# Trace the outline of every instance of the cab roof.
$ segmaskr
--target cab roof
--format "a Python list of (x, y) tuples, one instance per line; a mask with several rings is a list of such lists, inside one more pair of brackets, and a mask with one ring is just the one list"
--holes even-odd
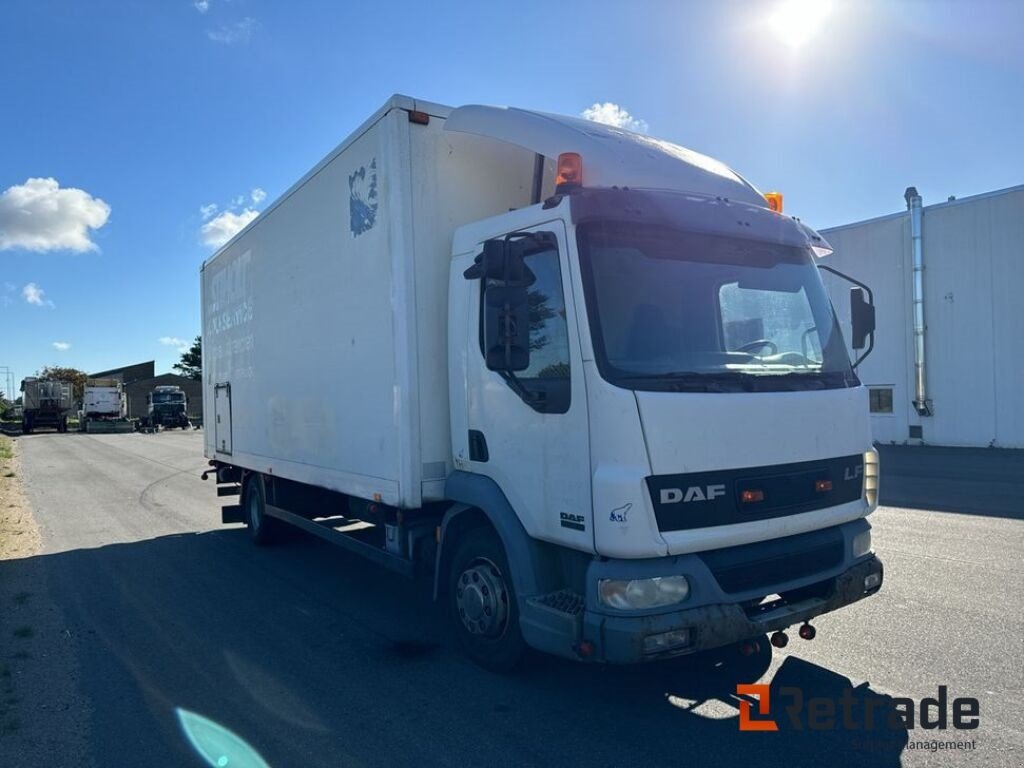
[(517, 145), (550, 158), (557, 158), (560, 153), (575, 152), (582, 156), (584, 187), (623, 187), (672, 190), (728, 199), (766, 207), (766, 200), (753, 185), (720, 161), (670, 142), (584, 119), (507, 107), (468, 105), (451, 110), (446, 120), (445, 130), (479, 135)]

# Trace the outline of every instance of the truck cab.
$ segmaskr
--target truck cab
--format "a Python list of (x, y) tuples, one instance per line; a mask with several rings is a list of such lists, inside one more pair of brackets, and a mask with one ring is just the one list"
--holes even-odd
[(166, 428), (177, 427), (183, 429), (188, 428), (190, 424), (187, 414), (187, 401), (185, 393), (180, 387), (171, 385), (160, 385), (147, 395), (147, 419), (149, 427), (162, 427)]
[[(868, 516), (877, 503), (878, 462), (866, 416), (868, 405), (815, 262), (831, 248), (817, 232), (770, 207), (763, 196), (730, 169), (694, 153), (645, 167), (654, 140), (595, 125), (581, 133), (577, 120), (474, 107), (465, 119), (453, 112), (447, 129), (478, 131), (527, 144), (541, 153), (568, 146), (579, 151), (559, 154), (555, 194), (537, 204), (463, 227), (455, 233), (449, 289), (449, 378), (455, 484), (500, 492), (516, 521), (491, 516), (507, 544), (520, 524), (530, 540), (554, 545), (535, 554), (562, 575), (547, 582), (552, 591), (519, 605), (527, 644), (565, 653), (563, 608), (570, 607), (577, 654), (622, 663), (688, 652), (783, 629), (873, 593), (881, 585), (882, 565), (871, 552)], [(487, 598), (467, 584), (454, 606), (470, 633), (495, 633)], [(589, 186), (590, 177), (615, 179), (612, 186)], [(557, 555), (563, 548), (585, 557)]]

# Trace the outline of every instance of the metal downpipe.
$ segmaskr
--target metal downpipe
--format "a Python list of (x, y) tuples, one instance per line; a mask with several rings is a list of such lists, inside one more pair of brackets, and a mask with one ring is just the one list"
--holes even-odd
[(922, 199), (915, 187), (908, 187), (905, 192), (905, 198), (910, 215), (912, 256), (912, 290), (915, 384), (915, 397), (912, 403), (920, 416), (932, 416), (931, 403), (927, 395), (927, 386), (925, 344), (926, 327), (925, 323), (923, 282), (924, 260), (922, 230)]

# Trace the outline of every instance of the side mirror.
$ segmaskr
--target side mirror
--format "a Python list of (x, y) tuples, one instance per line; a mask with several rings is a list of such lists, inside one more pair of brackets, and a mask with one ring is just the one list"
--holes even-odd
[(484, 294), (485, 309), (484, 314), (484, 337), (485, 361), (488, 369), (498, 371), (523, 371), (530, 365), (528, 292), (526, 285), (507, 285), (503, 286), (488, 286)]
[(867, 344), (867, 338), (873, 334), (876, 326), (875, 307), (867, 300), (865, 290), (860, 287), (852, 287), (850, 291), (850, 313), (852, 329), (851, 345), (855, 350), (863, 349)]

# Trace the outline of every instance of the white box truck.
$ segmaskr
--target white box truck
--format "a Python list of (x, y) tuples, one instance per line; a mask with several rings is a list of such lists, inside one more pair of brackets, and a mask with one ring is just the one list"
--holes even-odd
[(126, 399), (123, 383), (116, 378), (87, 379), (83, 394), (82, 410), (80, 416), (79, 431), (92, 433), (103, 432), (129, 432), (134, 430), (134, 425), (127, 418)]
[[(513, 668), (528, 647), (576, 659), (617, 663), (646, 661), (765, 638), (782, 646), (789, 626), (812, 638), (810, 619), (876, 593), (883, 578), (866, 519), (877, 503), (878, 463), (870, 438), (866, 392), (858, 380), (814, 260), (829, 249), (824, 239), (721, 163), (676, 145), (591, 122), (515, 109), (469, 106), (456, 109), (397, 95), (202, 266), (205, 452), (222, 496), (241, 498), (223, 509), (224, 522), (245, 522), (256, 543), (271, 541), (282, 522), (295, 525), (409, 576), (430, 578), (468, 655), (491, 669)], [(851, 291), (854, 349), (873, 339), (873, 308), (860, 287)]]

